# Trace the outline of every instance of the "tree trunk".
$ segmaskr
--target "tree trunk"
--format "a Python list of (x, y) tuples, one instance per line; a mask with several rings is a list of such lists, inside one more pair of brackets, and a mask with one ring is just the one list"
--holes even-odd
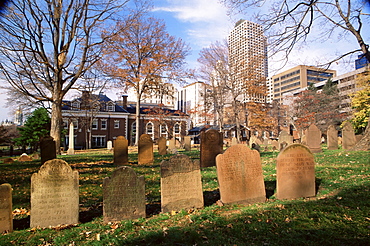
[(355, 146), (350, 149), (353, 150), (358, 151), (362, 150), (363, 151), (370, 150), (370, 118), (369, 116), (368, 123), (368, 124), (365, 131), (363, 136), (359, 142), (357, 142)]
[(136, 107), (136, 125), (135, 142), (135, 146), (138, 146), (138, 144), (140, 133), (140, 126), (139, 128), (140, 120), (140, 97), (138, 94), (137, 98)]
[(52, 101), (52, 106), (51, 123), (50, 136), (53, 137), (54, 140), (56, 145), (56, 154), (60, 154), (61, 128), (62, 110), (61, 112), (62, 100), (60, 99), (54, 99), (53, 103)]

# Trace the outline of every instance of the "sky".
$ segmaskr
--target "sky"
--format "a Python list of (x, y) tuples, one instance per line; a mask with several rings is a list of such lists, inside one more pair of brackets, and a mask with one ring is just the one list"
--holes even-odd
[[(186, 60), (190, 68), (196, 68), (200, 66), (197, 62), (200, 50), (217, 41), (221, 41), (226, 38), (236, 23), (240, 18), (253, 21), (253, 14), (249, 13), (245, 15), (235, 15), (229, 16), (226, 8), (216, 0), (153, 0), (154, 8), (151, 14), (156, 17), (164, 20), (166, 24), (168, 33), (173, 36), (180, 38), (190, 46), (192, 51)], [(281, 72), (297, 65), (315, 65), (317, 61), (323, 61), (324, 58), (329, 58), (341, 51), (353, 47), (358, 48), (356, 42), (353, 37), (342, 38), (339, 40), (337, 36), (332, 36), (327, 42), (323, 43), (313, 41), (293, 51), (289, 58), (289, 61), (282, 69), (281, 64), (272, 59), (269, 59), (269, 75), (271, 76), (278, 72)], [(0, 122), (6, 119), (13, 120), (13, 116), (9, 109), (5, 108), (5, 98), (4, 91), (0, 91)], [(354, 70), (354, 56), (352, 60), (336, 64), (330, 69), (336, 69), (338, 75)], [(118, 99), (111, 97), (112, 101)]]

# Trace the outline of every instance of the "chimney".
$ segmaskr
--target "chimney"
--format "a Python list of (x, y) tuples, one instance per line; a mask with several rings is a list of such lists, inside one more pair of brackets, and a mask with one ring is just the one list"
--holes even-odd
[(123, 104), (124, 105), (122, 105), (125, 110), (127, 110), (127, 101), (128, 95), (122, 95), (123, 101), (122, 100)]

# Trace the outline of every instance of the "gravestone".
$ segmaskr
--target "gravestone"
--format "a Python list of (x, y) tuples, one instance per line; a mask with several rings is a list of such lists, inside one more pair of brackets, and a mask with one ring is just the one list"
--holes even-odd
[(13, 230), (13, 225), (12, 204), (12, 188), (10, 184), (6, 183), (1, 185), (0, 186), (0, 234), (4, 232), (12, 232)]
[(118, 166), (128, 165), (128, 140), (123, 136), (118, 136), (114, 141), (114, 164)]
[(277, 178), (277, 199), (292, 199), (302, 197), (310, 197), (315, 196), (315, 166), (314, 157), (310, 150), (305, 146), (301, 144), (292, 144), (279, 153), (277, 160), (276, 170)]
[(112, 150), (113, 146), (113, 144), (111, 140), (110, 140), (108, 141), (107, 142), (107, 150)]
[(261, 151), (261, 149), (260, 145), (256, 143), (252, 143), (252, 145), (251, 149), (256, 150), (259, 152)]
[(8, 157), (8, 158), (3, 159), (3, 163), (6, 164), (10, 164), (14, 163), (14, 160), (12, 158)]
[(169, 142), (168, 147), (169, 153), (173, 154), (175, 154), (173, 153), (177, 151), (176, 144), (176, 139), (174, 138), (170, 139), (167, 141)]
[(74, 126), (73, 122), (70, 122), (69, 129), (69, 140), (67, 154), (69, 155), (73, 155), (75, 154), (74, 147)]
[(184, 139), (184, 147), (185, 151), (191, 151), (191, 137), (189, 136), (185, 136)]
[(345, 149), (350, 149), (356, 144), (356, 140), (354, 130), (351, 123), (348, 120), (344, 125), (342, 131), (342, 148)]
[(272, 140), (271, 143), (272, 147), (273, 145), (273, 150), (278, 150), (279, 148), (279, 142), (276, 140)]
[(44, 164), (46, 161), (51, 160), (56, 158), (56, 147), (55, 142), (51, 136), (47, 136), (42, 138), (40, 144), (40, 148), (41, 164)]
[(162, 137), (161, 136), (158, 140), (158, 151), (159, 155), (163, 155), (167, 154), (167, 149), (166, 142), (167, 142), (166, 138)]
[(173, 156), (167, 161), (162, 161), (161, 166), (161, 208), (162, 212), (180, 211), (182, 209), (201, 208), (204, 206), (203, 197), (201, 177), (199, 161), (193, 161), (187, 156), (182, 154)]
[(116, 222), (127, 219), (135, 219), (147, 216), (146, 215), (145, 194), (145, 185), (144, 176), (138, 177), (133, 169), (125, 166), (118, 167), (113, 173), (111, 177), (106, 177), (103, 182), (103, 217), (104, 223), (112, 222)]
[(33, 161), (32, 160), (32, 158), (25, 153), (21, 154), (21, 155), (18, 159), (18, 161), (23, 162)]
[(253, 142), (255, 144), (257, 140), (257, 137), (254, 135), (252, 135), (249, 141), (249, 146), (251, 149)]
[(236, 137), (232, 137), (231, 147), (232, 146), (238, 144), (237, 138)]
[(218, 132), (217, 130), (211, 129), (205, 132), (201, 132), (200, 155), (200, 163), (201, 167), (208, 167), (215, 166), (216, 164), (216, 156), (221, 153), (222, 153), (223, 149), (223, 137), (222, 133)]
[(224, 153), (217, 156), (216, 158), (217, 172), (221, 201), (226, 204), (231, 203), (248, 204), (260, 202), (264, 202), (266, 199), (266, 195), (260, 155), (258, 151), (252, 150), (247, 146), (242, 144), (238, 144), (230, 147)]
[(333, 124), (328, 127), (327, 134), (327, 149), (330, 150), (338, 149), (338, 132)]
[(322, 152), (321, 143), (321, 132), (317, 126), (313, 124), (311, 124), (307, 130), (306, 135), (306, 137), (307, 145), (312, 153), (318, 153)]
[(283, 130), (283, 131), (280, 132), (279, 137), (279, 144), (283, 142), (286, 142), (288, 145), (293, 143), (293, 136), (292, 136), (287, 132)]
[(281, 151), (288, 146), (288, 142), (287, 144), (284, 140), (283, 142), (280, 142), (279, 152), (280, 151)]
[(78, 223), (79, 207), (79, 182), (78, 171), (73, 171), (66, 161), (58, 159), (54, 159), (46, 162), (41, 166), (39, 172), (35, 173), (31, 176), (31, 214), (30, 227), (44, 227), (55, 226), (65, 224), (74, 224)]
[(138, 164), (148, 164), (153, 163), (154, 159), (153, 152), (153, 142), (151, 138), (148, 134), (142, 134), (140, 137), (138, 145)]

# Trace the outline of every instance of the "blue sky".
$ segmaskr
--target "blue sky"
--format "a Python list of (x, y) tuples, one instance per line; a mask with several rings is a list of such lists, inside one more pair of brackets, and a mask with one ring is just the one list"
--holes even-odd
[[(226, 38), (237, 20), (241, 18), (253, 21), (253, 13), (251, 12), (246, 15), (240, 16), (227, 16), (227, 9), (216, 0), (153, 0), (154, 6), (152, 13), (154, 17), (164, 19), (169, 34), (181, 38), (191, 46), (191, 55), (187, 58), (187, 62), (190, 68), (198, 68), (197, 60), (199, 52), (202, 48), (206, 47), (215, 42)], [(288, 63), (281, 71), (297, 65), (315, 65), (316, 63), (330, 58), (344, 50), (348, 50), (352, 47), (358, 48), (358, 45), (352, 36), (345, 38), (338, 39), (338, 37), (333, 35), (333, 37), (328, 39), (325, 43), (317, 42), (312, 41), (302, 47), (298, 47), (292, 53)], [(344, 61), (334, 65), (330, 69), (337, 69), (337, 75), (354, 70), (353, 60), (354, 56), (350, 60)], [(5, 103), (5, 98), (4, 91), (0, 91), (0, 122), (6, 119), (13, 120), (12, 114), (4, 107)], [(271, 59), (269, 65), (270, 76), (274, 74), (281, 64)], [(368, 42), (370, 33), (369, 27), (367, 27), (367, 40)], [(112, 97), (113, 100), (117, 99)]]

